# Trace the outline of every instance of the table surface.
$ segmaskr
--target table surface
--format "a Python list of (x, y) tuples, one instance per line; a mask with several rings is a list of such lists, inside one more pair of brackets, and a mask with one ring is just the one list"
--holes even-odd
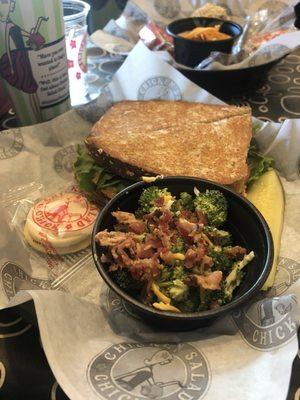
[[(7, 400), (22, 400), (27, 399), (48, 400), (63, 400), (68, 399), (54, 378), (43, 351), (38, 329), (32, 325), (15, 310), (4, 310), (0, 312), (0, 398)], [(266, 82), (262, 87), (251, 93), (244, 94), (236, 98), (230, 99), (229, 104), (250, 105), (253, 111), (253, 115), (262, 120), (268, 121), (272, 120), (282, 122), (286, 119), (293, 118), (300, 118), (300, 48), (284, 59), (269, 72)], [(90, 100), (97, 97), (102, 86), (111, 80), (113, 74), (123, 62), (122, 57), (114, 57), (97, 48), (88, 48), (88, 70), (87, 81), (89, 89), (89, 94), (85, 101)], [(294, 400), (295, 392), (300, 386), (299, 368), (300, 359), (296, 356), (293, 367), (294, 375), (286, 400)], [(11, 109), (10, 112), (0, 118), (0, 130), (17, 126), (17, 122)], [(82, 98), (72, 99), (73, 106), (83, 99)]]

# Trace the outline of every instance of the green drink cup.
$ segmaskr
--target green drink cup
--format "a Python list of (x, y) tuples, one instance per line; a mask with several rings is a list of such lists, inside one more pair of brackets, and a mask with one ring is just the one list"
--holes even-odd
[(21, 125), (29, 125), (49, 120), (68, 110), (70, 106), (68, 73), (64, 34), (64, 26), (61, 0), (0, 0), (0, 75), (15, 111)]

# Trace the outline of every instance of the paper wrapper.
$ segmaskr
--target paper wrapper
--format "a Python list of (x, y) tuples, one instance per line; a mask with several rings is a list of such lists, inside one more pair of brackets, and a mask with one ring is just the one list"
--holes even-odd
[[(299, 46), (300, 38), (300, 32), (294, 28), (295, 17), (293, 7), (296, 2), (292, 0), (278, 1), (265, 1), (231, 0), (226, 2), (218, 1), (209, 1), (225, 8), (229, 19), (242, 25), (244, 32), (235, 44), (231, 54), (212, 53), (208, 58), (202, 61), (196, 69), (222, 70), (229, 69), (237, 69), (256, 66), (278, 59), (286, 55)], [(94, 32), (91, 38), (97, 45), (110, 52), (117, 53), (132, 50), (139, 37), (139, 32), (150, 19), (166, 27), (173, 20), (190, 17), (192, 13), (207, 2), (203, 0), (129, 0), (122, 14), (116, 21), (111, 20), (104, 29)], [(265, 41), (257, 48), (253, 46), (257, 42), (260, 35), (268, 35), (271, 40)], [(188, 69), (189, 67), (177, 64), (173, 58), (169, 55), (168, 60), (173, 66)], [(288, 32), (272, 39), (276, 31), (286, 30)]]
[[(296, 330), (300, 320), (299, 306), (300, 286), (297, 280), (300, 274), (299, 233), (299, 217), (300, 183), (297, 165), (300, 145), (298, 131), (300, 127), (299, 119), (281, 124), (263, 123), (258, 139), (267, 154), (275, 155), (278, 166), (281, 170), (286, 199), (285, 219), (278, 271), (274, 287), (267, 293), (261, 294), (251, 303), (216, 322), (208, 328), (181, 333), (159, 332), (135, 317), (126, 307), (103, 283), (88, 252), (85, 263), (78, 263), (61, 274), (55, 274), (23, 244), (14, 228), (13, 221), (7, 224), (7, 206), (2, 208), (0, 241), (1, 255), (1, 284), (0, 299), (2, 307), (11, 306), (33, 297), (44, 350), (58, 382), (69, 397), (76, 400), (110, 399), (116, 400), (156, 399), (183, 400), (228, 398), (234, 400), (285, 399), (288, 390), (292, 364), (298, 349)], [(217, 99), (195, 85), (139, 43), (98, 99), (88, 107), (80, 109), (78, 114), (73, 110), (51, 122), (22, 129), (8, 130), (0, 134), (1, 152), (1, 172), (0, 182), (3, 193), (16, 186), (28, 187), (29, 182), (36, 181), (32, 186), (38, 191), (37, 185), (60, 187), (72, 183), (71, 160), (74, 156), (74, 145), (88, 134), (92, 123), (114, 102), (122, 99), (145, 100), (153, 98), (221, 103)], [(8, 205), (9, 195), (3, 196)], [(15, 201), (11, 193), (11, 203)]]

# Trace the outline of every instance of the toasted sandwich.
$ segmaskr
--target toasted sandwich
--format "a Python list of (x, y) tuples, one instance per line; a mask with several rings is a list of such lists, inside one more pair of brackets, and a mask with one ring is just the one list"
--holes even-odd
[(82, 149), (79, 150), (79, 157), (75, 165), (75, 175), (82, 189), (95, 195), (98, 202), (114, 196), (118, 191), (145, 176), (168, 175), (179, 175), (197, 177), (211, 180), (231, 187), (242, 194), (245, 190), (246, 183), (251, 171), (247, 162), (252, 134), (251, 108), (222, 105), (212, 105), (179, 101), (174, 102), (170, 101), (152, 100), (150, 101), (122, 101), (112, 106), (93, 127), (90, 135), (86, 138), (85, 142), (88, 154)]

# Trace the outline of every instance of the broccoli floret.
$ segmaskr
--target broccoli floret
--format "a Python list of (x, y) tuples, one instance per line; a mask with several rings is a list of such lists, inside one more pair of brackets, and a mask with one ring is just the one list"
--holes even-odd
[(129, 271), (129, 270), (123, 268), (113, 272), (111, 274), (112, 279), (117, 283), (120, 288), (127, 292), (131, 294), (136, 293), (141, 290), (142, 285), (141, 282), (134, 280)]
[(228, 207), (227, 202), (224, 196), (220, 191), (216, 190), (206, 190), (206, 193), (199, 193), (194, 200), (194, 204), (196, 209), (200, 209), (205, 215), (207, 219), (209, 224), (215, 227), (219, 227), (226, 221), (227, 217), (227, 211)]
[(189, 287), (189, 291), (188, 298), (180, 302), (173, 301), (174, 305), (178, 308), (183, 312), (188, 312), (186, 313), (195, 312), (198, 310), (200, 298), (199, 293), (199, 288), (193, 287)]
[(233, 262), (233, 260), (231, 260), (221, 251), (210, 250), (209, 255), (212, 258), (214, 265), (213, 271), (214, 270), (228, 271), (232, 268)]
[(168, 289), (168, 293), (170, 298), (176, 301), (181, 301), (185, 300), (188, 296), (189, 292), (188, 287), (183, 281), (179, 279), (175, 279), (172, 283), (174, 284)]
[(218, 230), (217, 228), (210, 226), (205, 226), (203, 232), (212, 240), (215, 245), (220, 246), (227, 246), (231, 244), (231, 235), (229, 232), (222, 230)]
[[(172, 253), (186, 254), (185, 253), (185, 244), (184, 240), (180, 237), (179, 236), (176, 238), (176, 242), (172, 244), (170, 249)], [(173, 261), (173, 265), (176, 266), (183, 266), (184, 262), (183, 260), (177, 259)]]
[(175, 211), (185, 210), (190, 211), (194, 211), (195, 208), (193, 198), (190, 194), (186, 192), (182, 192), (181, 194), (180, 192), (180, 198), (173, 203), (172, 209)]
[(224, 291), (222, 286), (220, 290), (203, 290), (201, 298), (201, 301), (198, 308), (198, 311), (203, 311), (208, 310), (211, 303), (217, 301), (219, 305), (221, 305), (225, 303), (224, 299), (225, 299)]
[(189, 292), (189, 288), (184, 282), (187, 276), (187, 273), (185, 269), (181, 264), (176, 266), (164, 266), (164, 267), (161, 273), (160, 279), (156, 282), (159, 286), (162, 291), (165, 294), (173, 300), (177, 301), (181, 301), (185, 300), (188, 296)]
[(174, 266), (164, 266), (161, 272), (160, 278), (158, 284), (162, 287), (169, 287), (172, 285), (172, 281), (179, 279), (179, 280), (183, 280), (187, 277), (187, 273), (183, 265), (176, 265)]
[(173, 267), (173, 280), (180, 279), (178, 280), (183, 280), (185, 277), (186, 279), (187, 273), (185, 269), (184, 266), (180, 265)]
[(171, 280), (172, 282), (173, 276), (173, 267), (169, 266), (164, 266), (161, 272), (160, 278), (159, 281), (160, 281), (159, 286), (166, 286)]
[(179, 201), (181, 209), (190, 211), (194, 211), (194, 209), (195, 209), (192, 195), (186, 192), (182, 192), (180, 195), (180, 197)]
[(179, 236), (176, 239), (176, 243), (172, 244), (171, 248), (171, 252), (174, 253), (180, 253), (184, 254), (185, 252), (185, 243), (183, 239)]
[(173, 202), (173, 197), (169, 191), (165, 188), (160, 188), (156, 186), (150, 186), (143, 191), (138, 201), (139, 205), (139, 209), (138, 209), (136, 214), (140, 217), (144, 215), (155, 211), (161, 207), (157, 204), (157, 200), (163, 196), (163, 206), (169, 208), (170, 208)]

